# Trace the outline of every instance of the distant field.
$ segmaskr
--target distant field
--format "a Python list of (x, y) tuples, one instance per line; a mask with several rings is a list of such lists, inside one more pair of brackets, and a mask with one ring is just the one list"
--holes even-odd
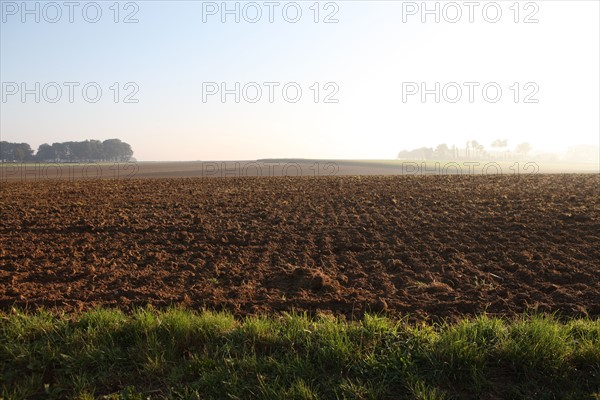
[(582, 163), (576, 164), (518, 161), (514, 162), (501, 161), (433, 160), (424, 161), (414, 160), (318, 160), (296, 159), (266, 159), (262, 160), (228, 161), (150, 162), (115, 163), (70, 163), (54, 164), (48, 163), (30, 164), (0, 164), (0, 181), (38, 181), (45, 180), (118, 179), (176, 177), (228, 177), (327, 176), (368, 175), (426, 175), (465, 174), (488, 175), (499, 174), (516, 175), (527, 175), (543, 173), (600, 173), (599, 165)]

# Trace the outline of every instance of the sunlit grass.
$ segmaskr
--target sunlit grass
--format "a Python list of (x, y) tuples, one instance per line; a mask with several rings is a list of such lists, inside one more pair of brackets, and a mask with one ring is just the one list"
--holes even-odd
[(57, 315), (42, 311), (35, 313), (16, 312), (0, 314), (0, 399), (36, 398), (119, 399), (172, 398), (347, 399), (399, 398), (403, 399), (504, 398), (593, 399), (598, 397), (600, 382), (600, 320), (582, 319), (562, 321), (548, 315), (533, 315), (508, 320), (483, 316), (450, 324), (414, 324), (369, 314), (359, 321), (350, 322), (329, 316), (310, 317), (305, 314), (280, 314), (237, 319), (225, 312), (195, 312), (175, 308), (161, 311), (148, 308), (126, 314), (119, 310), (97, 309), (78, 315)]

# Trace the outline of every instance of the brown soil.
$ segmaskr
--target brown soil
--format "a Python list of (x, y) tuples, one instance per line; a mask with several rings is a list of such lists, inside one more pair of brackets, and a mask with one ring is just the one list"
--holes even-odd
[(42, 307), (72, 311), (99, 305), (126, 308), (151, 304), (159, 306), (182, 303), (191, 307), (226, 308), (240, 315), (294, 309), (359, 317), (364, 311), (384, 312), (398, 317), (410, 312), (413, 318), (453, 318), (481, 313), (513, 315), (535, 308), (542, 311), (557, 311), (564, 316), (600, 315), (600, 177), (596, 175), (533, 175), (529, 176), (501, 176), (339, 177), (166, 179), (81, 181), (2, 182), (0, 192), (0, 309)]

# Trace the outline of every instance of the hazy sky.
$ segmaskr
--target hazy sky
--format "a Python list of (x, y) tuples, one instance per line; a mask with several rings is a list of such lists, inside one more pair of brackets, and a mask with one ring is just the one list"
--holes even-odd
[[(561, 150), (573, 144), (599, 144), (600, 125), (600, 10), (599, 1), (570, 1), (426, 2), (429, 11), (438, 7), (440, 20), (433, 14), (423, 14), (423, 2), (380, 1), (216, 2), (185, 1), (79, 2), (71, 9), (62, 2), (26, 2), (29, 13), (24, 12), (22, 2), (2, 1), (0, 68), (2, 85), (1, 140), (30, 143), (33, 147), (57, 141), (119, 138), (131, 144), (138, 160), (208, 160), (277, 157), (334, 158), (394, 158), (400, 149), (443, 143), (461, 145), (474, 138), (488, 147), (495, 138), (508, 139), (510, 147), (527, 140), (538, 150)], [(229, 91), (222, 102), (221, 83)], [(432, 91), (422, 99), (422, 88)], [(237, 81), (240, 102), (235, 103)], [(440, 103), (435, 102), (437, 82)], [(137, 22), (123, 23), (126, 17)], [(31, 91), (22, 98), (22, 89)], [(234, 12), (223, 15), (223, 8)]]

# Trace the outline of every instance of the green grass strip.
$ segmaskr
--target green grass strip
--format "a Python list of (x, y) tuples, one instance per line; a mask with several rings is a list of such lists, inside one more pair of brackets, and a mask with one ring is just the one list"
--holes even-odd
[(0, 314), (0, 398), (5, 399), (147, 399), (389, 399), (600, 399), (600, 320), (582, 319), (562, 321), (547, 315), (529, 315), (512, 319), (500, 319), (483, 316), (450, 324), (412, 324), (383, 317), (366, 315), (361, 321), (350, 322), (332, 317), (310, 317), (304, 314), (285, 314), (239, 319), (222, 312), (197, 312), (174, 308), (169, 310), (140, 309), (128, 315), (118, 310), (98, 309), (76, 315), (59, 315), (41, 311), (30, 313), (17, 311)]

